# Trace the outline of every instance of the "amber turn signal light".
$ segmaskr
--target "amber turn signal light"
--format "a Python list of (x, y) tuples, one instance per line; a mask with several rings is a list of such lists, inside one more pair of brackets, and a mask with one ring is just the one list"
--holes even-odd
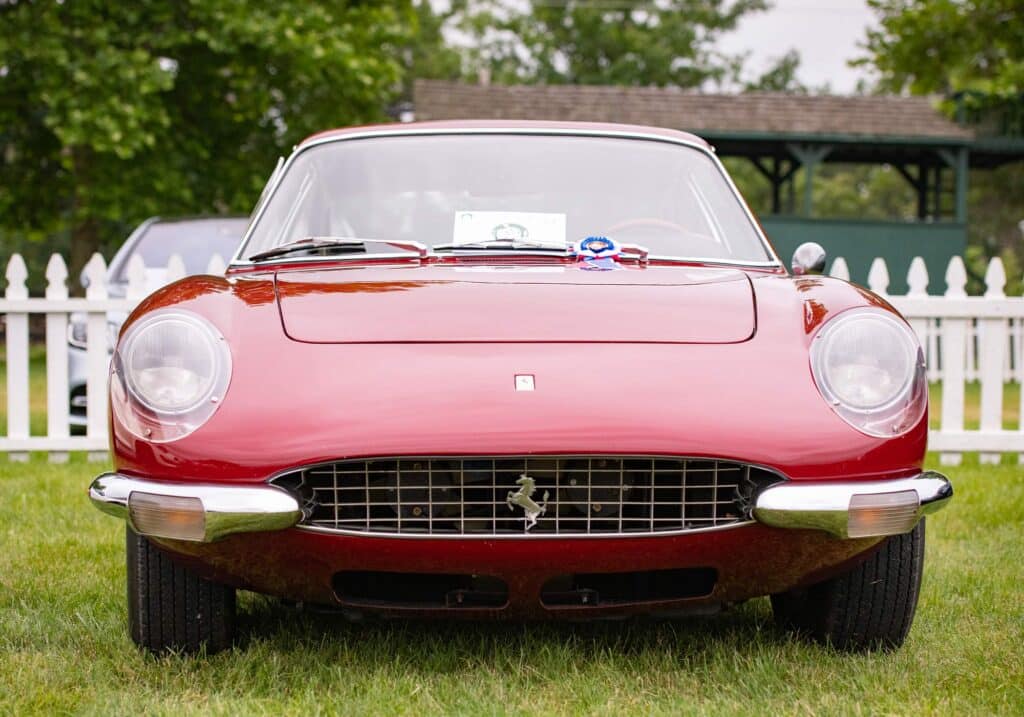
[(205, 516), (203, 504), (199, 498), (162, 495), (135, 491), (131, 493), (128, 502), (130, 521), (136, 532), (144, 535), (190, 541), (203, 541), (205, 534)]
[(850, 500), (848, 519), (848, 536), (854, 538), (901, 534), (910, 531), (917, 522), (920, 500), (917, 492), (912, 490), (898, 492), (869, 494), (855, 494)]

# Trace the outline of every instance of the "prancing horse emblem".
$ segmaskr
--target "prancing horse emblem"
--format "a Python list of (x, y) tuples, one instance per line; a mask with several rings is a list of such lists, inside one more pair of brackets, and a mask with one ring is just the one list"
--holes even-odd
[(515, 483), (522, 487), (517, 491), (510, 491), (507, 495), (507, 504), (512, 511), (516, 505), (524, 509), (526, 522), (525, 531), (530, 530), (536, 523), (539, 517), (545, 514), (546, 508), (546, 503), (549, 497), (549, 491), (544, 491), (543, 499), (539, 504), (532, 499), (536, 489), (535, 480), (523, 473)]

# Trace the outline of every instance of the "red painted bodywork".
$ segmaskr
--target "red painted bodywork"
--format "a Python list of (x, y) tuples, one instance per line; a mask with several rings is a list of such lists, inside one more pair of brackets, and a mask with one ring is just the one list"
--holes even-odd
[[(872, 305), (892, 312), (884, 300), (849, 283), (825, 277), (793, 278), (782, 270), (627, 262), (617, 271), (589, 272), (572, 263), (538, 258), (535, 268), (523, 259), (462, 262), (449, 258), (420, 266), (415, 261), (311, 262), (184, 279), (157, 292), (138, 307), (127, 323), (155, 310), (172, 306), (200, 313), (220, 329), (232, 351), (233, 371), (227, 396), (207, 424), (179, 441), (157, 445), (132, 435), (114, 414), (111, 434), (117, 471), (156, 480), (259, 484), (285, 469), (338, 459), (389, 456), (568, 454), (709, 456), (761, 464), (795, 481), (877, 479), (912, 475), (921, 469), (926, 443), (927, 415), (909, 432), (891, 439), (872, 438), (850, 427), (823, 401), (812, 380), (807, 351), (815, 331), (828, 319), (847, 309)], [(718, 584), (710, 596), (682, 601), (687, 605), (733, 601), (787, 589), (825, 576), (871, 548), (877, 540), (839, 541), (820, 533), (749, 526), (667, 537), (499, 540), (366, 537), (315, 533), (301, 529), (235, 536), (207, 546), (164, 541), (164, 545), (205, 573), (236, 585), (300, 600), (332, 602), (331, 576), (339, 570), (471, 573), (502, 577), (511, 589), (506, 609), (462, 609), (460, 614), (526, 616), (590, 615), (672, 607), (653, 603), (606, 608), (543, 609), (538, 600), (539, 586), (552, 575), (704, 566), (718, 569)], [(514, 375), (534, 374), (536, 391), (516, 392)]]

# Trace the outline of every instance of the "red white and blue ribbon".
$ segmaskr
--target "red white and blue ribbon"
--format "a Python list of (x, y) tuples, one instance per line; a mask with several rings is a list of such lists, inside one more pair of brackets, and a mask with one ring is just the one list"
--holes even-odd
[(581, 259), (606, 259), (616, 257), (621, 253), (621, 247), (613, 240), (607, 237), (597, 236), (589, 236), (578, 242), (574, 245), (573, 249), (576, 256)]

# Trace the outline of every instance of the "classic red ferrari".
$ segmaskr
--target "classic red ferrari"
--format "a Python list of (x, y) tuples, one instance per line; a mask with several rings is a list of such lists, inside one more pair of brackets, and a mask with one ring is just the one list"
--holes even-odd
[(304, 141), (272, 177), (227, 275), (188, 277), (149, 296), (127, 320), (116, 348), (109, 381), (114, 472), (96, 478), (89, 494), (99, 509), (126, 519), (129, 627), (134, 642), (153, 651), (219, 649), (231, 645), (237, 588), (358, 613), (530, 619), (589, 619), (707, 612), (768, 594), (780, 625), (846, 649), (892, 648), (904, 642), (915, 611), (924, 555), (924, 516), (947, 504), (953, 492), (947, 478), (923, 469), (927, 434), (927, 388), (921, 349), (910, 327), (885, 300), (853, 284), (822, 276), (825, 254), (817, 244), (802, 245), (787, 272), (708, 144), (686, 133), (637, 126), (469, 122), (393, 125), (326, 132)]

